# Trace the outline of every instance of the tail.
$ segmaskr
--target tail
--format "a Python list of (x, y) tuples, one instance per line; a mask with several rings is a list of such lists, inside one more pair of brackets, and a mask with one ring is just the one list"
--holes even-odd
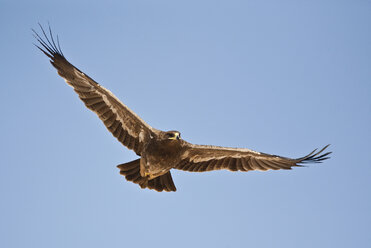
[(153, 189), (159, 192), (160, 192), (164, 190), (169, 192), (172, 191), (176, 191), (176, 188), (172, 179), (170, 171), (163, 175), (150, 180), (147, 179), (149, 178), (145, 178), (140, 175), (140, 159), (138, 159), (127, 163), (121, 164), (117, 166), (120, 170), (120, 174), (124, 176), (125, 176), (126, 180), (131, 181), (134, 183), (139, 184), (141, 188), (146, 188)]

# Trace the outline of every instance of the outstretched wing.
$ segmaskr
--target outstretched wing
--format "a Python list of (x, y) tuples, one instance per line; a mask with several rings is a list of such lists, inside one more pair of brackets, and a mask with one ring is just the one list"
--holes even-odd
[(270, 169), (274, 170), (283, 169), (290, 169), (295, 166), (300, 166), (306, 163), (319, 163), (329, 158), (328, 156), (331, 152), (322, 153), (329, 145), (326, 146), (318, 152), (315, 150), (306, 156), (295, 159), (288, 158), (280, 156), (267, 154), (254, 151), (247, 149), (230, 148), (213, 146), (195, 145), (184, 141), (184, 149), (181, 157), (182, 161), (173, 168), (193, 172), (201, 172), (225, 169), (232, 171), (245, 171), (256, 170), (265, 171)]
[(49, 26), (49, 37), (40, 24), (40, 26), (45, 39), (45, 40), (33, 30), (35, 37), (42, 47), (36, 45), (43, 53), (51, 59), (51, 63), (57, 70), (59, 75), (64, 78), (67, 83), (72, 86), (75, 91), (88, 108), (97, 114), (109, 131), (124, 145), (130, 149), (134, 150), (139, 156), (142, 152), (143, 142), (147, 135), (158, 131), (147, 124), (138, 116), (125, 105), (108, 90), (101, 86), (88, 76), (75, 67), (66, 60), (60, 48), (58, 37), (57, 38), (56, 43)]

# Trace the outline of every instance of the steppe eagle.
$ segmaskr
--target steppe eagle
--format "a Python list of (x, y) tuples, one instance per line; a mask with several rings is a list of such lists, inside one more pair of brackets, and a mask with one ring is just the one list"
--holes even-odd
[(49, 58), (52, 65), (57, 69), (58, 73), (74, 90), (87, 107), (98, 115), (106, 127), (119, 142), (136, 153), (140, 158), (130, 162), (118, 165), (121, 174), (129, 181), (136, 183), (142, 188), (147, 188), (159, 191), (177, 191), (171, 176), (170, 170), (175, 169), (193, 172), (201, 172), (225, 169), (232, 171), (246, 171), (257, 170), (261, 171), (287, 169), (307, 163), (319, 163), (329, 158), (330, 152), (323, 153), (328, 145), (317, 152), (317, 148), (306, 156), (294, 159), (258, 152), (248, 149), (191, 144), (182, 139), (179, 131), (162, 131), (151, 127), (110, 92), (66, 60), (61, 50), (58, 37), (53, 37), (50, 27), (47, 34), (40, 24), (44, 39), (33, 29), (34, 35), (40, 44), (36, 46)]

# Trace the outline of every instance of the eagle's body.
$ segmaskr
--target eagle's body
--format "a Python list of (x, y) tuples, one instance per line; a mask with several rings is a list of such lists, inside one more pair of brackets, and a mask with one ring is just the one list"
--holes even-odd
[(162, 132), (156, 137), (150, 136), (148, 140), (148, 144), (144, 147), (143, 152), (141, 156), (140, 163), (140, 171), (142, 176), (148, 176), (152, 179), (156, 177), (160, 176), (168, 172), (174, 165), (178, 164), (180, 159), (180, 155), (182, 151), (183, 145), (183, 140), (172, 139), (168, 139), (167, 134), (171, 133), (173, 132)]
[(120, 172), (127, 180), (138, 184), (143, 188), (154, 189), (158, 191), (176, 191), (170, 172), (171, 168), (194, 172), (200, 172), (224, 169), (232, 171), (269, 170), (288, 169), (306, 163), (318, 163), (328, 158), (329, 152), (321, 154), (328, 146), (315, 153), (316, 150), (306, 156), (295, 159), (253, 151), (248, 149), (222, 147), (191, 144), (180, 138), (180, 131), (161, 131), (150, 126), (146, 123), (110, 92), (71, 64), (66, 60), (59, 46), (59, 41), (55, 42), (50, 29), (48, 37), (40, 25), (46, 41), (44, 41), (35, 31), (35, 36), (43, 48), (37, 47), (50, 58), (52, 64), (58, 72), (73, 89), (88, 108), (97, 114), (107, 128), (118, 141), (128, 148), (133, 150), (141, 158), (118, 166)]

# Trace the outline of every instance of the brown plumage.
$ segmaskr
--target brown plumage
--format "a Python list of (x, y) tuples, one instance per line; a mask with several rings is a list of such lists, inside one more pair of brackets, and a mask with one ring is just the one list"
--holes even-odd
[(170, 169), (176, 169), (193, 172), (201, 172), (225, 169), (232, 171), (270, 170), (287, 169), (307, 163), (319, 163), (329, 158), (330, 152), (322, 153), (329, 145), (319, 151), (315, 150), (306, 156), (294, 159), (252, 151), (248, 149), (232, 148), (191, 144), (181, 139), (179, 131), (172, 131), (164, 132), (151, 127), (125, 105), (110, 92), (71, 64), (66, 60), (59, 46), (59, 39), (55, 40), (49, 27), (49, 36), (40, 25), (45, 40), (34, 31), (35, 37), (42, 47), (36, 45), (43, 53), (51, 59), (51, 64), (57, 69), (58, 73), (74, 90), (89, 109), (95, 112), (115, 138), (125, 146), (135, 152), (140, 158), (131, 162), (118, 165), (120, 172), (127, 180), (140, 185), (141, 188), (147, 188), (159, 191), (177, 191), (171, 176)]

